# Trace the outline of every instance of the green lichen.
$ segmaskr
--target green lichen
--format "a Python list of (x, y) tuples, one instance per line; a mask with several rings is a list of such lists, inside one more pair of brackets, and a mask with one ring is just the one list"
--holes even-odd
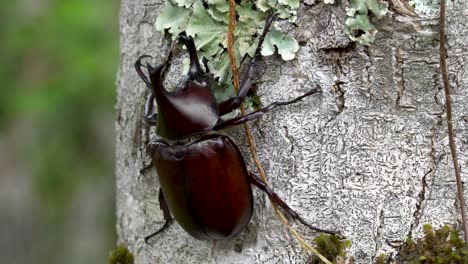
[[(320, 234), (320, 235), (313, 239), (316, 245), (316, 250), (321, 254), (327, 259), (336, 263), (339, 260), (346, 260), (346, 250), (352, 243), (348, 240), (340, 240), (337, 236), (333, 235), (324, 234)], [(314, 256), (311, 263), (316, 264), (323, 263), (319, 258)]]
[(133, 264), (134, 262), (134, 258), (132, 253), (124, 246), (118, 246), (116, 250), (112, 252), (109, 258), (109, 264)]
[[(208, 65), (221, 87), (227, 88), (219, 91), (214, 89), (216, 97), (230, 96), (234, 94), (231, 80), (232, 76), (227, 48), (228, 15), (229, 7), (228, 0), (206, 0), (202, 1), (190, 0), (167, 0), (155, 24), (157, 31), (167, 31), (174, 40), (180, 32), (184, 31), (189, 35), (193, 36), (200, 59), (204, 58), (208, 59)], [(235, 50), (236, 60), (238, 64), (245, 55), (253, 56), (267, 17), (269, 13), (276, 13), (278, 17), (292, 21), (296, 20), (296, 11), (299, 6), (299, 0), (242, 0), (236, 7), (238, 18), (235, 33)], [(298, 43), (294, 38), (285, 34), (274, 26), (266, 36), (262, 52), (262, 56), (268, 56), (278, 52), (284, 60), (292, 60), (298, 50)]]
[(439, 1), (435, 0), (412, 0), (408, 2), (409, 5), (414, 6), (415, 11), (428, 15), (433, 15), (438, 13), (439, 11)]
[(406, 241), (399, 255), (399, 256), (404, 263), (409, 263), (413, 264), (420, 263), (453, 263), (468, 264), (468, 248), (465, 242), (460, 237), (458, 232), (446, 225), (436, 230), (433, 229), (431, 225), (427, 224), (424, 227), (424, 237), (416, 241), (409, 239)]
[(373, 16), (379, 19), (386, 15), (388, 8), (388, 4), (379, 0), (351, 0), (351, 8), (347, 8), (347, 15), (349, 16), (346, 22), (347, 27), (349, 36), (351, 40), (355, 41), (363, 45), (371, 45), (374, 41), (377, 30), (370, 20), (370, 17)]

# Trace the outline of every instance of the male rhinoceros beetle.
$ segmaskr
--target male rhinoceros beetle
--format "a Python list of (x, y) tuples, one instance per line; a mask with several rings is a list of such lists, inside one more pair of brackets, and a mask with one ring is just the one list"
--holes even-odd
[[(253, 198), (250, 184), (254, 184), (263, 191), (278, 205), (294, 218), (308, 227), (318, 231), (329, 233), (334, 232), (313, 227), (294, 211), (269, 187), (256, 175), (248, 171), (243, 158), (237, 146), (229, 137), (214, 132), (224, 128), (238, 125), (261, 116), (277, 106), (291, 104), (320, 91), (314, 89), (295, 99), (285, 102), (275, 102), (262, 109), (240, 117), (224, 120), (220, 117), (238, 108), (250, 89), (253, 67), (260, 54), (262, 43), (274, 19), (272, 16), (268, 18), (255, 53), (241, 78), (240, 90), (237, 95), (223, 102), (217, 103), (210, 88), (213, 81), (212, 75), (201, 68), (192, 37), (182, 34), (177, 37), (187, 47), (190, 58), (190, 65), (188, 73), (172, 93), (163, 88), (163, 77), (167, 62), (154, 68), (147, 62), (149, 80), (142, 71), (142, 59), (150, 56), (144, 54), (135, 63), (136, 71), (150, 89), (145, 108), (145, 118), (149, 125), (157, 125), (157, 134), (163, 138), (152, 142), (150, 146), (152, 161), (160, 180), (159, 202), (166, 221), (163, 227), (145, 238), (146, 243), (152, 237), (167, 228), (172, 221), (171, 212), (180, 225), (192, 236), (198, 239), (227, 239), (235, 236), (243, 230), (250, 220), (253, 209)], [(158, 108), (158, 114), (153, 112), (154, 99)]]

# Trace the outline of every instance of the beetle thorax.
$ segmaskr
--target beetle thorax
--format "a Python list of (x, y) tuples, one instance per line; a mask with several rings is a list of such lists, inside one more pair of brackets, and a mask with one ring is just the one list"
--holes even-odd
[(214, 127), (218, 120), (218, 110), (215, 98), (208, 88), (199, 86), (194, 83), (190, 82), (187, 86), (179, 91), (171, 92), (166, 91), (156, 98), (157, 102), (159, 115), (158, 120), (157, 132), (160, 136), (170, 139), (184, 137), (210, 130)]

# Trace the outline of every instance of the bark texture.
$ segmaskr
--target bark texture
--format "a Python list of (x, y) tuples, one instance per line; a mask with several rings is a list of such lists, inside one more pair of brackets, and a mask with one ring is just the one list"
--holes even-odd
[[(445, 122), (444, 97), (439, 69), (437, 3), (420, 17), (408, 17), (392, 4), (385, 19), (375, 22), (379, 31), (374, 46), (364, 47), (351, 43), (345, 31), (345, 11), (343, 6), (319, 3), (301, 6), (296, 27), (289, 28), (301, 45), (296, 60), (286, 63), (274, 56), (261, 61), (257, 73), (258, 91), (262, 104), (290, 99), (320, 84), (324, 91), (292, 106), (278, 110), (251, 124), (260, 157), (274, 189), (296, 210), (311, 222), (322, 228), (340, 230), (353, 242), (348, 254), (358, 263), (371, 263), (380, 252), (394, 252), (393, 245), (409, 236), (419, 236), (423, 223), (458, 225), (460, 217), (457, 206), (455, 181), (451, 166)], [(132, 66), (139, 54), (149, 54), (161, 61), (166, 55), (170, 41), (154, 29), (154, 23), (164, 0), (123, 0), (121, 10), (121, 62), (118, 82), (116, 163), (118, 235), (120, 243), (126, 244), (135, 255), (137, 263), (307, 263), (309, 258), (276, 217), (265, 195), (255, 190), (255, 212), (249, 225), (236, 239), (216, 242), (198, 241), (190, 237), (176, 223), (152, 241), (153, 245), (145, 244), (143, 237), (159, 228), (164, 223), (157, 196), (159, 183), (154, 170), (143, 177), (138, 171), (150, 162), (146, 145), (156, 136), (142, 121), (146, 89)], [(449, 80), (453, 91), (454, 123), (463, 180), (467, 182), (468, 170), (468, 39), (468, 4), (462, 0), (448, 2), (447, 19)], [(226, 131), (240, 146), (249, 167), (253, 169), (242, 127)], [(297, 228), (310, 240), (315, 235), (296, 223)]]

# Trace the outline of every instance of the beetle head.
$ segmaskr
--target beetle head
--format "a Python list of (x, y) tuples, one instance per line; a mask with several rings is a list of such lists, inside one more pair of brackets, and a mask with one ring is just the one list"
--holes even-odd
[(187, 36), (184, 31), (177, 37), (176, 41), (183, 43), (186, 47), (188, 51), (190, 59), (190, 64), (188, 72), (184, 79), (181, 82), (181, 84), (187, 81), (195, 82), (198, 85), (206, 87), (210, 87), (213, 80), (213, 75), (208, 73), (203, 70), (200, 64), (195, 45), (193, 38), (191, 36)]
[(150, 77), (152, 93), (154, 94), (158, 109), (158, 116), (157, 131), (159, 135), (165, 138), (172, 139), (179, 138), (211, 130), (218, 121), (218, 109), (216, 101), (210, 89), (213, 79), (211, 74), (207, 73), (201, 68), (194, 43), (193, 38), (182, 33), (177, 39), (183, 43), (187, 48), (190, 58), (190, 65), (188, 74), (182, 78), (175, 91), (171, 92), (167, 91), (163, 85), (163, 73), (165, 66), (164, 64), (154, 67), (147, 65), (148, 71)]

